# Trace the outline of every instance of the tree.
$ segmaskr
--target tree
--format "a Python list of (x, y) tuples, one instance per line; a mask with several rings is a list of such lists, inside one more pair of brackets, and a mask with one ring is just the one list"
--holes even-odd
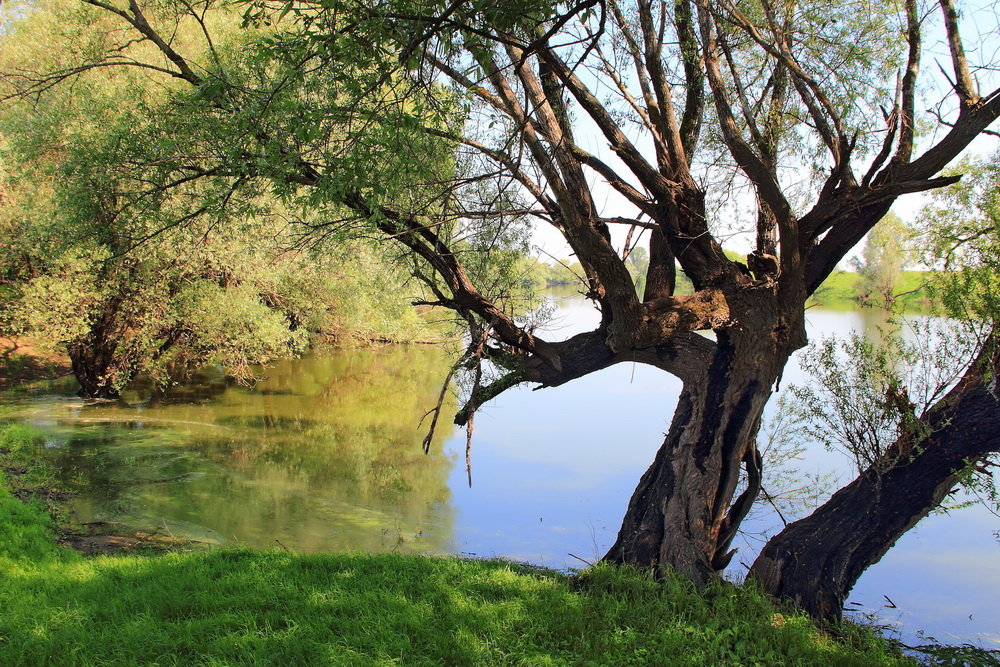
[[(203, 180), (186, 189), (181, 182), (160, 191), (142, 184), (143, 204), (121, 207), (119, 200), (136, 194), (118, 172), (124, 161), (141, 154), (136, 145), (145, 137), (130, 131), (134, 118), (162, 101), (162, 92), (143, 86), (139, 70), (101, 71), (72, 87), (46, 94), (44, 111), (22, 99), (8, 106), (0, 124), (1, 181), (6, 195), (0, 207), (0, 227), (6, 240), (0, 268), (6, 275), (11, 298), (3, 305), (9, 328), (68, 355), (83, 398), (113, 398), (140, 373), (163, 385), (191, 367), (214, 362), (239, 381), (254, 381), (252, 365), (299, 354), (309, 345), (311, 334), (324, 333), (345, 342), (353, 337), (403, 340), (423, 330), (419, 318), (399, 299), (383, 299), (376, 307), (369, 295), (375, 283), (402, 282), (404, 276), (360, 241), (332, 250), (310, 251), (286, 221), (294, 214), (272, 197), (259, 195), (236, 206), (219, 207), (228, 193)], [(13, 70), (30, 63), (56, 67), (61, 59), (38, 40), (38, 33), (52, 28), (52, 18), (39, 10), (8, 37), (2, 65)], [(72, 36), (74, 47), (87, 46), (79, 35)]]
[[(130, 60), (177, 83), (183, 111), (226, 139), (212, 152), (172, 146), (175, 166), (269, 180), (282, 195), (312, 206), (337, 203), (411, 253), (436, 305), (455, 310), (472, 328), (474, 382), (455, 420), (466, 424), (480, 405), (519, 383), (556, 386), (622, 361), (647, 363), (679, 377), (684, 387), (663, 445), (634, 492), (616, 542), (604, 558), (658, 571), (677, 569), (703, 583), (730, 563), (732, 539), (760, 491), (761, 460), (756, 441), (761, 415), (791, 353), (805, 344), (804, 302), (901, 195), (952, 185), (959, 177), (938, 174), (1000, 115), (1000, 89), (982, 93), (976, 78), (990, 79), (989, 63), (969, 63), (953, 0), (925, 8), (910, 0), (897, 7), (854, 3), (611, 0), (423, 3), (288, 0), (275, 7), (264, 0), (247, 5), (245, 21), (268, 34), (242, 50), (243, 63), (228, 62), (206, 37), (204, 48), (182, 51), (167, 38), (178, 25), (203, 24), (203, 5), (118, 6), (101, 0), (82, 0), (129, 35), (88, 62), (61, 72), (18, 73), (19, 95), (31, 95), (88, 67), (114, 67)], [(750, 573), (768, 592), (797, 601), (816, 615), (836, 616), (855, 579), (939, 499), (961, 469), (996, 448), (996, 400), (984, 383), (997, 359), (988, 350), (942, 402), (928, 410), (934, 441), (877, 480), (863, 473), (814, 514), (789, 526), (769, 542)], [(506, 311), (498, 296), (479, 285), (474, 257), (529, 217), (560, 231), (584, 270), (587, 294), (602, 314), (598, 327), (564, 341), (547, 341)], [(941, 136), (917, 141), (919, 90), (931, 90), (936, 72), (921, 69), (921, 48), (935, 20), (945, 36), (951, 63), (936, 110)], [(742, 187), (754, 200), (746, 228), (757, 240), (745, 264), (726, 256), (719, 241), (740, 205), (727, 198)], [(649, 232), (649, 262), (640, 296), (610, 232), (615, 224)], [(443, 144), (455, 150), (454, 169), (419, 159)], [(155, 59), (132, 57), (128, 37), (158, 47)], [(690, 295), (675, 294), (677, 266), (694, 286)], [(588, 126), (609, 149), (589, 149)]]
[(889, 306), (893, 303), (895, 285), (904, 267), (908, 231), (902, 220), (893, 213), (889, 213), (878, 223), (866, 237), (861, 260), (856, 265), (862, 281), (858, 284), (859, 298), (864, 302), (874, 302)]

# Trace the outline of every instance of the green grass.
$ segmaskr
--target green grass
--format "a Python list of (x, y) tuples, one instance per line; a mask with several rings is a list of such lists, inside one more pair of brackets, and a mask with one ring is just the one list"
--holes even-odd
[[(846, 626), (843, 638), (834, 640), (801, 615), (779, 612), (758, 593), (723, 584), (699, 593), (680, 576), (659, 584), (636, 572), (600, 565), (575, 580), (560, 574), (500, 562), (388, 555), (348, 554), (299, 555), (287, 552), (232, 549), (163, 554), (85, 557), (54, 544), (50, 517), (41, 505), (21, 502), (0, 483), (0, 665), (240, 664), (659, 665), (878, 665), (909, 664), (868, 629)], [(16, 442), (32, 435), (20, 427), (8, 427), (0, 436), (8, 460), (17, 456)]]

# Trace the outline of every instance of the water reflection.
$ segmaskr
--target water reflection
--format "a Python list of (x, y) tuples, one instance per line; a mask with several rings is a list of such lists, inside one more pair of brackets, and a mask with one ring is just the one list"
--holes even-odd
[(151, 526), (205, 540), (274, 547), (275, 541), (300, 551), (349, 549), (445, 552), (451, 548), (452, 510), (447, 482), (452, 460), (442, 450), (449, 426), (445, 422), (427, 455), (422, 454), (420, 418), (436, 399), (446, 361), (443, 351), (426, 348), (383, 348), (278, 363), (267, 370), (267, 378), (252, 389), (211, 381), (156, 396), (142, 390), (129, 395), (132, 405), (88, 405), (66, 400), (39, 400), (25, 408), (26, 417), (49, 432), (47, 453), (65, 483), (80, 491), (79, 513), (84, 520), (109, 520)]
[[(487, 405), (477, 420), (473, 458), (477, 486), (467, 490), (456, 473), (452, 484), (456, 516), (455, 533), (459, 549), (485, 555), (504, 555), (561, 568), (583, 566), (578, 557), (589, 561), (600, 557), (613, 543), (631, 492), (663, 439), (681, 385), (671, 376), (641, 364), (620, 364), (562, 386), (532, 392), (530, 387), (516, 388)], [(883, 560), (864, 574), (850, 597), (852, 608), (876, 613), (883, 623), (897, 624), (904, 641), (920, 643), (914, 633), (922, 629), (944, 641), (982, 642), (988, 647), (1000, 649), (1000, 581), (995, 574), (1000, 548), (993, 535), (998, 523), (985, 508), (973, 506), (948, 515), (933, 514), (900, 539)], [(811, 309), (806, 313), (810, 338), (888, 331), (894, 325), (881, 313), (872, 309), (844, 312)], [(593, 326), (597, 316), (579, 297), (561, 306), (552, 321), (552, 338), (563, 338)], [(844, 484), (853, 476), (852, 463), (841, 453), (812, 446), (799, 468), (813, 475), (833, 472)], [(760, 548), (762, 542), (749, 535), (741, 541), (731, 574), (739, 578)], [(776, 515), (764, 513), (748, 530), (770, 533), (781, 527)], [(808, 382), (795, 360), (785, 370), (782, 387)]]
[[(559, 387), (537, 391), (521, 386), (488, 403), (477, 418), (473, 449), (474, 487), (468, 489), (464, 465), (465, 438), (443, 417), (429, 457), (422, 454), (420, 419), (435, 402), (449, 361), (446, 353), (432, 348), (406, 347), (341, 353), (276, 364), (254, 390), (233, 386), (216, 373), (162, 395), (141, 388), (128, 396), (133, 406), (83, 406), (68, 386), (16, 407), (19, 413), (49, 433), (48, 453), (66, 481), (82, 491), (81, 516), (126, 521), (210, 540), (274, 546), (274, 539), (298, 551), (353, 549), (460, 552), (511, 557), (560, 568), (576, 567), (601, 556), (613, 541), (632, 490), (662, 441), (680, 388), (674, 377), (641, 364), (620, 364)], [(992, 535), (997, 526), (983, 510), (970, 507), (953, 516), (933, 515), (901, 539), (882, 561), (863, 576), (850, 600), (892, 622), (902, 622), (904, 639), (912, 642), (917, 628), (946, 639), (1000, 644), (1000, 586), (995, 567), (1000, 550)], [(890, 324), (875, 310), (837, 312), (809, 309), (807, 321), (811, 338), (885, 329)], [(596, 325), (597, 313), (579, 296), (563, 296), (545, 332), (555, 340)], [(800, 466), (811, 474), (839, 471), (844, 482), (852, 472), (843, 455), (814, 446)], [(751, 562), (760, 543), (744, 540), (733, 566)], [(794, 362), (784, 372), (783, 386), (806, 381)], [(774, 530), (778, 520), (771, 515), (750, 530)], [(885, 596), (898, 606), (888, 610)]]

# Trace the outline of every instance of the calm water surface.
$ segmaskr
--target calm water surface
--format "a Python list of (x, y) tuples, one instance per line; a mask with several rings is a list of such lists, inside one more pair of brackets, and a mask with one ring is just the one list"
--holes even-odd
[[(211, 542), (312, 551), (351, 549), (502, 556), (560, 568), (578, 567), (601, 556), (612, 542), (632, 489), (663, 438), (680, 386), (673, 377), (645, 366), (622, 364), (557, 388), (511, 390), (485, 407), (475, 420), (471, 489), (465, 469), (465, 435), (449, 423), (456, 402), (450, 396), (428, 455), (421, 451), (429, 420), (420, 420), (435, 404), (449, 361), (444, 352), (430, 347), (346, 351), (273, 365), (254, 389), (236, 386), (210, 373), (161, 397), (138, 389), (127, 396), (128, 405), (90, 405), (73, 398), (73, 386), (48, 387), (5, 408), (48, 433), (45, 452), (67, 484), (78, 490), (81, 519), (118, 521)], [(983, 508), (973, 507), (925, 519), (860, 580), (848, 607), (877, 614), (882, 622), (895, 625), (904, 641), (917, 641), (920, 629), (942, 641), (966, 641), (1000, 649), (1000, 546), (993, 535), (1000, 523)], [(811, 337), (870, 329), (880, 322), (873, 312), (808, 311)], [(596, 316), (581, 298), (562, 298), (547, 334), (560, 339), (592, 325)], [(837, 472), (847, 482), (851, 469), (843, 456), (814, 447), (800, 466), (808, 472)], [(734, 562), (732, 576), (739, 578), (760, 544), (748, 536)], [(774, 531), (777, 517), (763, 514), (748, 527), (753, 531)], [(790, 364), (783, 384), (802, 382), (801, 372)]]

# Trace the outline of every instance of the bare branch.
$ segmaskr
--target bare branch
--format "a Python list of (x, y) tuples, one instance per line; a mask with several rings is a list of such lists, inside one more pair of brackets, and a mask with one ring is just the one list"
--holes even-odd
[(958, 25), (958, 14), (952, 0), (939, 0), (944, 17), (944, 21), (947, 33), (948, 42), (956, 77), (955, 88), (964, 106), (973, 105), (978, 101), (977, 87), (971, 74), (960, 36)]
[(765, 162), (751, 148), (740, 134), (719, 65), (719, 46), (712, 26), (713, 16), (706, 0), (698, 0), (697, 5), (703, 45), (703, 58), (707, 76), (715, 101), (724, 140), (742, 170), (756, 187), (758, 194), (774, 214), (781, 232), (782, 270), (786, 275), (796, 275), (799, 262), (798, 233), (791, 207), (784, 196), (775, 175)]
[(907, 23), (907, 40), (909, 45), (907, 65), (901, 83), (901, 99), (898, 118), (899, 128), (899, 138), (897, 150), (887, 169), (891, 170), (898, 165), (904, 164), (910, 159), (913, 150), (915, 114), (916, 85), (919, 72), (919, 62), (921, 50), (921, 37), (919, 21), (916, 4), (916, 0), (905, 0)]
[(374, 221), (381, 231), (391, 235), (429, 263), (445, 282), (453, 296), (451, 300), (456, 308), (474, 312), (487, 321), (506, 344), (535, 354), (546, 363), (558, 368), (561, 362), (548, 343), (517, 325), (511, 317), (505, 313), (476, 289), (457, 257), (431, 229), (387, 207), (374, 207), (359, 193), (355, 192), (344, 197), (344, 204)]
[(640, 0), (638, 11), (643, 43), (643, 59), (655, 99), (655, 106), (651, 107), (651, 114), (658, 127), (663, 143), (659, 160), (666, 172), (674, 178), (688, 172), (688, 158), (685, 154), (673, 102), (671, 88), (667, 80), (662, 61), (662, 23), (659, 31), (654, 25), (651, 13), (651, 3), (647, 0)]
[(694, 154), (700, 132), (705, 103), (704, 76), (691, 5), (691, 0), (675, 0), (675, 23), (683, 62), (686, 93), (685, 105), (680, 128), (680, 134), (684, 152), (690, 160)]
[(539, 50), (539, 57), (548, 64), (584, 110), (594, 121), (602, 133), (609, 142), (612, 149), (647, 189), (655, 193), (664, 193), (669, 185), (653, 166), (648, 163), (633, 143), (629, 140), (604, 106), (563, 61), (550, 48), (543, 48)]
[(0, 97), (0, 101), (5, 101), (20, 97), (36, 96), (71, 78), (92, 70), (114, 67), (131, 67), (149, 70), (168, 75), (177, 78), (185, 79), (182, 74), (176, 71), (116, 55), (112, 55), (101, 61), (47, 73), (36, 78), (27, 74), (5, 74), (2, 78), (13, 79), (20, 79), (26, 82), (28, 86), (15, 93)]
[(764, 3), (772, 38), (766, 39), (753, 24), (732, 4), (728, 5), (729, 19), (735, 21), (759, 46), (786, 66), (792, 75), (792, 82), (810, 114), (816, 129), (832, 154), (836, 168), (840, 168), (848, 158), (845, 148), (845, 133), (838, 113), (816, 80), (804, 71), (792, 53), (778, 20), (770, 4)]

